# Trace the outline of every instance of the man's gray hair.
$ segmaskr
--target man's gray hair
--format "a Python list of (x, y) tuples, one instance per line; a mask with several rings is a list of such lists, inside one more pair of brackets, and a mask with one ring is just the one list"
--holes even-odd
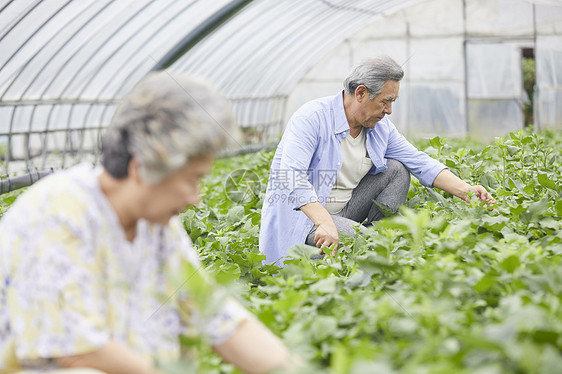
[(353, 95), (357, 87), (361, 85), (366, 86), (369, 93), (369, 99), (371, 100), (377, 95), (381, 93), (385, 82), (391, 80), (399, 82), (404, 77), (404, 71), (393, 59), (387, 56), (382, 56), (366, 60), (355, 66), (344, 82), (344, 89), (346, 94)]
[(187, 164), (192, 158), (203, 155), (215, 154), (227, 144), (237, 133), (237, 129), (230, 104), (218, 91), (199, 78), (162, 71), (148, 74), (124, 98), (118, 107), (102, 139), (102, 165), (114, 177), (120, 179), (127, 177), (129, 161), (133, 158), (138, 162), (140, 177), (149, 184), (157, 183), (170, 174)]

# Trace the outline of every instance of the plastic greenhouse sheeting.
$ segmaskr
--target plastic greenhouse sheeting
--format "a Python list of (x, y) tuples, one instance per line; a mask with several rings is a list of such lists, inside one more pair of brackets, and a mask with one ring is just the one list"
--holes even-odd
[(230, 99), (243, 131), (240, 145), (277, 142), (289, 114), (307, 99), (336, 93), (353, 63), (374, 55), (388, 54), (404, 65), (406, 73), (392, 119), (405, 134), (458, 136), (494, 128), (498, 134), (524, 125), (519, 113), (522, 99), (520, 53), (522, 48), (534, 48), (537, 68), (536, 115), (540, 127), (560, 127), (562, 123), (561, 52), (562, 0), (268, 0), (240, 1), (176, 0), (4, 0), (0, 4), (0, 173), (15, 175), (37, 169), (66, 167), (81, 160), (96, 162), (99, 151), (99, 139), (119, 100), (137, 81), (157, 65), (191, 33), (205, 27), (214, 16), (236, 3), (250, 3), (170, 65), (169, 69), (203, 76), (219, 87)]
[[(89, 155), (94, 163), (98, 152), (100, 132), (108, 123), (119, 99), (125, 93), (187, 35), (232, 1), (118, 0), (75, 1), (65, 0), (20, 0), (0, 2), (0, 147), (5, 161), (4, 170), (8, 175), (45, 167), (65, 167)], [(252, 130), (245, 133), (245, 142), (262, 144), (276, 139), (281, 131), (287, 95), (301, 77), (315, 62), (348, 35), (387, 11), (417, 2), (412, 0), (379, 1), (371, 0), (352, 1), (334, 0), (255, 0), (196, 46), (169, 69), (203, 75), (220, 88), (232, 101), (241, 125)]]
[(539, 116), (541, 128), (560, 128), (560, 123), (562, 123), (562, 36), (540, 37), (537, 48), (543, 51), (543, 58), (537, 61), (537, 91), (534, 93), (537, 98), (537, 104), (535, 108), (535, 116)]
[(500, 136), (523, 127), (523, 92), (520, 50), (517, 43), (468, 43), (467, 48), (467, 76), (468, 112), (469, 132), (474, 136), (481, 138), (485, 137)]

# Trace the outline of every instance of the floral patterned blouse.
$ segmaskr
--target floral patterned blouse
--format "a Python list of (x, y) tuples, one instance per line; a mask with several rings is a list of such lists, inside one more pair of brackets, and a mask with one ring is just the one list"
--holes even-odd
[(117, 216), (99, 187), (98, 176), (101, 170), (87, 165), (80, 165), (41, 180), (20, 196), (0, 221), (0, 373), (15, 371), (19, 368), (44, 369), (57, 367), (53, 358), (89, 352), (101, 347), (110, 339), (123, 343), (140, 353), (162, 361), (177, 360), (180, 354), (179, 335), (200, 333), (209, 338), (210, 344), (216, 345), (227, 340), (242, 320), (251, 317), (248, 312), (218, 289), (194, 291), (193, 295), (201, 294), (212, 295), (214, 308), (198, 308), (197, 297), (191, 297), (190, 284), (194, 282), (200, 288), (202, 279), (208, 279), (201, 271), (201, 265), (189, 239), (177, 217), (172, 218), (167, 226), (156, 225), (143, 220), (139, 221), (134, 242), (127, 241)]

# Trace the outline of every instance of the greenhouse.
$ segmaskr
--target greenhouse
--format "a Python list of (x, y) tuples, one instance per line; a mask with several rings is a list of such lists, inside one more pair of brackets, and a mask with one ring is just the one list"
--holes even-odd
[[(136, 353), (151, 356), (156, 362), (146, 373), (228, 373), (276, 371), (294, 373), (559, 373), (562, 359), (562, 0), (0, 0), (0, 311), (0, 360), (0, 374), (71, 367), (71, 361), (110, 374), (146, 370)], [(368, 84), (361, 82), (370, 99), (361, 105), (359, 88), (347, 86), (355, 67), (386, 55), (404, 75), (388, 79), (376, 95), (388, 94), (380, 121), (391, 125), (384, 144), (366, 128), (384, 125), (358, 127), (363, 145), (355, 155), (342, 144), (344, 159), (329, 158), (335, 153), (320, 132), (302, 170), (287, 162), (306, 152), (310, 133), (294, 131), (303, 115), (339, 96), (352, 142), (355, 121), (374, 94)], [(179, 226), (178, 243), (193, 249), (194, 263), (165, 265), (183, 273), (168, 283), (149, 284), (161, 276), (150, 272), (166, 260), (135, 256), (136, 225), (130, 238), (119, 209), (134, 197), (150, 223), (163, 224), (151, 216), (180, 194), (166, 178), (182, 168), (166, 163), (180, 159), (182, 167), (197, 167), (197, 185), (182, 186), (192, 194), (180, 209), (172, 207), (171, 231), (156, 238), (147, 228), (146, 244), (164, 240), (158, 250), (165, 254)], [(407, 170), (402, 200), (395, 206), (374, 196), (363, 203), (373, 207), (350, 232), (343, 231), (333, 216), (344, 217), (364, 178), (390, 174), (390, 158)], [(41, 260), (27, 260), (15, 248), (36, 249), (24, 239), (47, 227), (54, 231), (35, 235), (38, 251), (67, 247), (56, 225), (66, 222), (73, 234), (84, 217), (92, 221), (87, 238), (105, 249), (121, 243), (125, 248), (123, 258), (72, 248), (72, 265), (61, 260), (56, 251)], [(155, 100), (139, 110), (159, 109), (146, 115), (168, 126), (156, 113), (202, 119), (192, 138), (171, 131), (160, 139), (127, 131), (126, 111), (149, 96)], [(180, 338), (178, 345), (158, 336), (175, 321), (170, 300), (186, 288), (203, 316), (227, 298), (221, 321), (201, 319), (201, 335)], [(100, 286), (106, 296), (92, 295), (76, 284), (92, 281), (86, 272), (101, 264), (139, 281), (137, 286), (162, 293), (146, 303), (130, 301), (140, 289)], [(70, 187), (84, 165), (110, 175), (98, 194), (77, 204), (85, 213), (72, 209), (64, 219), (47, 213), (75, 200)], [(228, 323), (248, 315), (256, 322), (253, 348), (236, 350), (227, 344)], [(339, 172), (353, 156), (363, 168), (341, 210), (330, 211), (321, 199), (341, 198), (332, 192), (348, 183)], [(112, 366), (91, 366), (87, 353), (103, 341), (112, 344)], [(336, 240), (318, 232), (322, 221), (305, 207), (321, 201), (321, 214), (331, 214)], [(133, 177), (157, 181), (118, 195), (124, 203), (112, 201), (111, 192)], [(327, 193), (313, 180), (312, 169), (331, 170), (338, 165)], [(68, 291), (81, 300), (65, 318), (54, 318)], [(28, 301), (24, 291), (36, 289), (59, 302)], [(186, 95), (179, 107), (165, 78), (173, 79)], [(88, 336), (73, 335), (64, 319), (87, 326)], [(102, 240), (110, 228), (93, 217), (108, 213), (116, 230)], [(312, 199), (284, 211), (279, 208), (294, 197)], [(42, 202), (36, 209), (23, 209), (26, 194)], [(129, 151), (137, 136), (149, 155)], [(305, 240), (294, 242), (300, 224), (307, 221)], [(41, 195), (37, 190), (52, 183), (58, 195)], [(162, 158), (157, 166), (145, 167), (142, 157)], [(398, 195), (398, 173), (385, 186)], [(17, 281), (11, 270), (25, 267), (25, 279)], [(113, 166), (111, 158), (127, 160), (125, 171)], [(425, 154), (411, 161), (410, 143)], [(270, 192), (284, 183), (290, 193), (281, 195)], [(373, 145), (397, 148), (396, 152), (372, 149)], [(81, 320), (87, 308), (102, 311)], [(79, 274), (67, 270), (77, 263), (84, 265)], [(106, 322), (120, 328), (95, 330)], [(220, 294), (223, 299), (209, 301), (204, 295)], [(195, 197), (201, 177), (201, 202)], [(273, 250), (268, 240), (284, 242)], [(326, 116), (339, 117), (332, 106)], [(313, 192), (296, 192), (303, 184)], [(156, 337), (143, 343), (143, 335)]]
[[(62, 168), (88, 156), (94, 160), (99, 151), (99, 133), (109, 122), (119, 98), (149, 71), (165, 68), (203, 76), (218, 86), (232, 102), (240, 125), (245, 131), (244, 144), (265, 145), (275, 143), (291, 113), (308, 100), (337, 92), (349, 69), (360, 60), (385, 53), (404, 66), (406, 72), (393, 120), (407, 136), (442, 135), (452, 137), (468, 135), (488, 140), (526, 126), (523, 105), (532, 100), (535, 129), (560, 128), (562, 123), (561, 53), (562, 8), (559, 1), (494, 1), (412, 1), (346, 1), (235, 1), (231, 2), (175, 1), (5, 1), (1, 8), (0, 115), (0, 145), (7, 175)], [(536, 78), (528, 93), (524, 88), (522, 62), (525, 58), (534, 60)]]

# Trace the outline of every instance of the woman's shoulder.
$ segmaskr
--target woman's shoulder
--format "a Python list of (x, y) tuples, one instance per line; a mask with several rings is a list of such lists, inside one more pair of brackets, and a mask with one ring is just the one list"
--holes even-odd
[(86, 214), (94, 199), (92, 190), (89, 186), (92, 179), (96, 180), (93, 167), (86, 165), (80, 165), (66, 170), (57, 172), (40, 180), (19, 196), (8, 210), (3, 218), (3, 221), (12, 221), (16, 219), (19, 221), (45, 220), (57, 217), (66, 218), (71, 222), (75, 221)]

